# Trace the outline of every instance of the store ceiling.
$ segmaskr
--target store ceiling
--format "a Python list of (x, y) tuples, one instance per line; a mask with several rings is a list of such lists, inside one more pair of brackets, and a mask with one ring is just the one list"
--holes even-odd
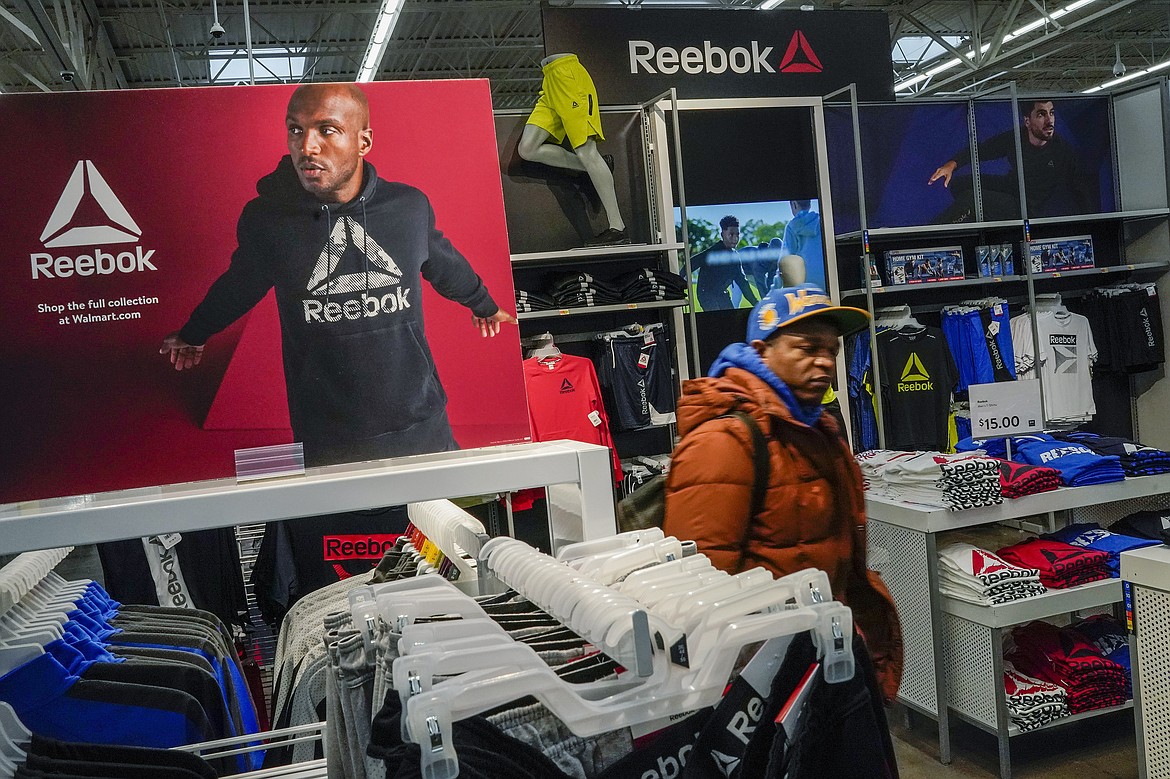
[[(250, 15), (255, 80), (353, 80), (364, 56), (381, 0), (218, 0), (218, 18), (225, 32), (218, 40), (211, 35), (215, 0), (0, 0), (0, 92), (59, 91), (74, 89), (166, 87), (243, 83), (249, 81), (244, 15), (245, 1)], [(780, 8), (803, 6), (819, 9), (876, 9), (888, 12), (897, 82), (908, 82), (897, 94), (906, 98), (978, 92), (1015, 79), (1022, 93), (1083, 91), (1112, 79), (1118, 55), (1128, 75), (1170, 59), (1170, 0), (787, 0)], [(532, 103), (540, 85), (539, 60), (543, 53), (539, 0), (407, 0), (378, 72), (377, 79), (488, 77), (497, 108), (526, 107)], [(629, 0), (607, 4), (637, 6), (717, 6), (753, 14), (762, 0), (696, 0), (690, 3)], [(914, 78), (974, 49), (981, 51), (927, 78)], [(556, 5), (597, 5), (603, 3), (567, 1)]]

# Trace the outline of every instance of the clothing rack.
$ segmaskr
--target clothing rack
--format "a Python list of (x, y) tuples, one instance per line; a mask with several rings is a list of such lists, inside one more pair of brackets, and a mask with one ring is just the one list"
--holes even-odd
[(448, 500), (437, 500), (408, 504), (407, 511), (411, 522), (459, 572), (459, 580), (472, 579), (477, 577), (475, 558), (489, 538), (483, 525), (471, 515)]
[[(443, 579), (378, 586), (379, 619), (398, 619), (403, 654), (394, 661), (394, 686), (403, 701), (404, 738), (422, 744), (422, 775), (441, 779), (459, 774), (451, 730), (452, 722), (532, 694), (579, 736), (588, 736), (701, 708), (719, 702), (741, 651), (752, 643), (777, 641), (764, 656), (782, 658), (788, 642), (795, 634), (813, 630), (827, 682), (852, 679), (852, 614), (843, 604), (826, 602), (829, 578), (821, 571), (807, 571), (776, 581), (762, 568), (734, 576), (713, 571), (704, 555), (687, 555), (682, 543), (654, 529), (566, 547), (555, 560), (514, 539), (494, 538), (481, 550), (480, 565), (628, 670), (616, 680), (576, 686), (565, 683), (529, 648), (501, 632), (478, 629), (487, 615), (474, 600), (453, 590)], [(450, 652), (441, 641), (407, 639), (412, 628), (402, 617), (405, 611), (412, 619), (430, 614), (461, 614), (476, 631)], [(458, 622), (416, 626), (430, 637), (443, 630), (459, 636)], [(658, 600), (669, 584), (678, 597)], [(353, 612), (355, 625), (369, 612)]]

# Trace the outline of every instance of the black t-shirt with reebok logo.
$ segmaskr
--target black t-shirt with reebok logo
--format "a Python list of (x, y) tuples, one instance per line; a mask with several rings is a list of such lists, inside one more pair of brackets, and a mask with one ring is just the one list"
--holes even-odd
[(948, 420), (952, 391), (958, 379), (958, 371), (941, 330), (932, 326), (918, 329), (907, 328), (879, 333), (877, 342), (882, 384), (883, 418), (887, 435), (887, 449), (946, 451), (948, 440)]

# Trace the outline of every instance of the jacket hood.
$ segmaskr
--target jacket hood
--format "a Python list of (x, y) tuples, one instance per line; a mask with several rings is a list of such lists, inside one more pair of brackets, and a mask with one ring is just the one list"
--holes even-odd
[(712, 377), (722, 376), (729, 368), (739, 368), (752, 374), (765, 383), (774, 393), (791, 418), (808, 426), (814, 426), (820, 417), (822, 409), (820, 404), (810, 407), (801, 404), (784, 381), (764, 363), (754, 348), (744, 343), (733, 343), (723, 349), (710, 368), (708, 375)]
[(315, 210), (327, 205), (330, 211), (336, 212), (343, 211), (349, 206), (364, 200), (368, 202), (372, 197), (377, 187), (378, 178), (375, 167), (366, 160), (362, 160), (363, 187), (357, 199), (347, 204), (327, 204), (319, 200), (303, 188), (294, 168), (290, 155), (283, 155), (273, 172), (260, 178), (256, 186), (258, 195), (263, 199), (275, 201), (285, 205), (302, 206)]
[(819, 237), (820, 227), (820, 215), (813, 211), (807, 210), (801, 212), (793, 217), (788, 224), (786, 229), (801, 237)]

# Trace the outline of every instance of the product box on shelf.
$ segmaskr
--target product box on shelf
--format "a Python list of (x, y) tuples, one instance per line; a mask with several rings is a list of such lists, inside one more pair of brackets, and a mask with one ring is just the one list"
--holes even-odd
[(887, 275), (890, 283), (895, 285), (957, 280), (965, 279), (962, 247), (955, 246), (907, 250), (888, 250), (884, 252)]
[(1091, 236), (1074, 236), (1032, 241), (1029, 245), (1029, 255), (1033, 273), (1065, 271), (1096, 267), (1092, 240)]
[(1014, 260), (1014, 244), (1010, 243), (982, 245), (976, 246), (976, 261), (978, 277), (995, 277), (1015, 275)]
[[(868, 265), (869, 269), (870, 283), (871, 289), (876, 290), (882, 288), (883, 283), (876, 261), (871, 261)], [(866, 263), (864, 255), (861, 259), (861, 266), (859, 272), (859, 279), (862, 289), (866, 286), (865, 272)]]

